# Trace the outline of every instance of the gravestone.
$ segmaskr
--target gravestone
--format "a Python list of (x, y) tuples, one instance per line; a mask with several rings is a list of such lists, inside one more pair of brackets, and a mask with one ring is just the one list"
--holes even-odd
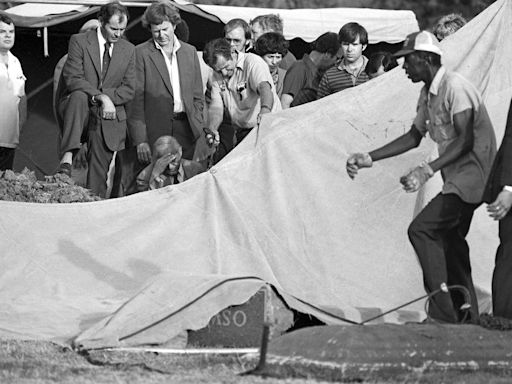
[(293, 325), (293, 314), (273, 291), (270, 287), (265, 287), (260, 290), (245, 303), (241, 305), (231, 306), (221, 311), (211, 318), (207, 326), (199, 330), (188, 332), (188, 347), (221, 347), (238, 348), (257, 347), (261, 346), (263, 327), (265, 323), (270, 326), (270, 338), (279, 336)]

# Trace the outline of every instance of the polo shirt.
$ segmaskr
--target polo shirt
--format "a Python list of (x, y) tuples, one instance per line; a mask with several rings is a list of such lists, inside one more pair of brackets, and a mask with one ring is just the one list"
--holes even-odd
[(287, 71), (297, 60), (295, 56), (294, 56), (292, 52), (288, 51), (279, 64), (278, 67), (283, 69)]
[(348, 70), (343, 61), (337, 66), (329, 68), (325, 73), (319, 83), (317, 94), (318, 99), (351, 87), (353, 87), (364, 83), (369, 80), (369, 76), (366, 74), (365, 70), (368, 60), (365, 56), (362, 56), (363, 60), (363, 64), (358, 72), (354, 74)]
[(271, 73), (276, 91), (276, 92), (279, 98), (282, 94), (282, 93), (284, 78), (286, 74), (286, 70), (279, 67), (277, 67), (277, 69), (275, 73)]
[(268, 66), (262, 58), (255, 54), (239, 52), (237, 61), (234, 73), (230, 79), (224, 79), (220, 73), (214, 72), (212, 79), (211, 104), (216, 105), (222, 104), (230, 117), (233, 125), (240, 128), (250, 129), (257, 125), (257, 117), (260, 112), (260, 97), (258, 93), (258, 85), (262, 82), (266, 82), (270, 84), (274, 99), (271, 112), (281, 110), (281, 106)]
[(418, 100), (417, 113), (413, 123), (417, 130), (424, 136), (428, 133), (432, 140), (437, 143), (439, 155), (444, 154), (449, 146), (457, 137), (453, 119), (456, 114), (468, 109), (473, 109), (473, 124), (474, 142), (472, 150), (441, 170), (444, 182), (442, 190), (443, 194), (454, 193), (467, 203), (481, 203), (483, 192), (496, 152), (496, 139), (492, 124), (479, 92), (473, 85), (458, 73), (446, 71), (445, 67), (441, 67), (436, 74), (429, 88), (423, 87)]

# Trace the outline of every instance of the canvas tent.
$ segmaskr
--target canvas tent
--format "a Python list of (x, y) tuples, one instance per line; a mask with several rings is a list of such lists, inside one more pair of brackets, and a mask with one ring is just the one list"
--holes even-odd
[[(343, 24), (353, 21), (361, 23), (368, 31), (371, 44), (381, 42), (396, 43), (402, 41), (407, 34), (418, 30), (418, 24), (413, 12), (405, 10), (385, 10), (361, 8), (276, 9), (195, 4), (182, 0), (173, 0), (174, 4), (186, 15), (194, 15), (213, 22), (224, 24), (232, 18), (241, 18), (248, 21), (258, 15), (273, 13), (277, 13), (284, 19), (284, 35), (288, 39), (300, 38), (307, 42), (315, 40), (318, 36), (327, 31), (338, 31)], [(17, 26), (36, 28), (53, 26), (69, 20), (82, 17), (98, 10), (97, 5), (108, 2), (103, 0), (91, 1), (85, 0), (81, 1), (57, 0), (53, 3), (44, 2), (37, 0), (29, 0), (5, 10), (14, 17)], [(122, 3), (130, 7), (144, 7), (153, 2), (148, 0), (127, 0)], [(8, 1), (9, 4), (21, 3), (21, 1)], [(196, 26), (201, 29), (201, 25)]]
[[(343, 323), (340, 318), (358, 322), (424, 294), (420, 269), (405, 232), (415, 210), (440, 189), (439, 177), (431, 179), (419, 194), (404, 194), (397, 179), (411, 167), (432, 155), (434, 148), (427, 139), (421, 147), (399, 157), (382, 161), (352, 182), (343, 170), (349, 152), (371, 149), (410, 129), (421, 84), (412, 84), (399, 67), (380, 77), (360, 86), (305, 105), (267, 116), (245, 141), (208, 172), (179, 185), (109, 201), (67, 205), (43, 205), (0, 201), (0, 236), (2, 247), (0, 262), (0, 337), (43, 338), (67, 343), (72, 339), (85, 348), (163, 343), (185, 329), (200, 329), (221, 309), (248, 299), (265, 282), (272, 283), (290, 306), (316, 316), (328, 323)], [(468, 77), (482, 92), (500, 141), (512, 93), (511, 44), (512, 0), (499, 0), (442, 44), (445, 51), (444, 64)], [(482, 310), (488, 311), (491, 277), (498, 229), (481, 207), (476, 213), (470, 233), (473, 271)], [(423, 318), (423, 303), (417, 303), (378, 320), (398, 323)]]

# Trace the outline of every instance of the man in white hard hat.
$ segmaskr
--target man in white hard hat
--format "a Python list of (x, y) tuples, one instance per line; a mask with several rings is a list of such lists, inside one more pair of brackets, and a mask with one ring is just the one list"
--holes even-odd
[[(357, 153), (349, 156), (346, 166), (349, 177), (354, 178), (360, 168), (371, 167), (373, 162), (398, 155), (418, 146), (426, 132), (438, 144), (439, 158), (429, 162), (424, 162), (399, 179), (406, 192), (416, 192), (436, 171), (441, 171), (444, 183), (442, 190), (415, 218), (408, 229), (409, 238), (415, 250), (422, 268), (425, 288), (428, 294), (443, 289), (430, 298), (428, 311), (431, 319), (452, 323), (465, 321), (478, 323), (478, 306), (472, 280), (468, 246), (465, 239), (469, 229), (474, 210), (480, 205), (484, 188), (496, 151), (496, 142), (493, 128), (479, 91), (458, 73), (447, 71), (441, 64), (442, 53), (438, 42), (434, 35), (424, 30), (408, 36), (402, 49), (394, 55), (406, 57), (403, 67), (411, 81), (424, 83), (418, 102), (416, 117), (409, 132), (380, 148), (368, 153)], [(444, 286), (460, 285), (466, 289), (445, 290)], [(471, 306), (467, 312), (466, 299), (463, 290), (470, 296)]]

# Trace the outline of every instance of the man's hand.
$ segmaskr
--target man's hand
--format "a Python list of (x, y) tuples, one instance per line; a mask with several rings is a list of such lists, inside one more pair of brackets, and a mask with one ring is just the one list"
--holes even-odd
[(143, 164), (147, 164), (151, 162), (151, 150), (149, 144), (145, 142), (144, 142), (137, 145), (137, 157), (139, 162)]
[(503, 189), (498, 195), (495, 201), (487, 206), (487, 210), (489, 214), (489, 216), (495, 220), (501, 220), (506, 216), (510, 209), (512, 205), (512, 192), (507, 191)]
[(162, 174), (169, 165), (173, 159), (174, 159), (175, 155), (169, 153), (157, 159), (155, 163), (153, 168), (152, 173), (153, 178), (155, 178)]
[(260, 112), (257, 117), (257, 125), (259, 126), (260, 123), (263, 115), (271, 112), (271, 110), (269, 106), (263, 105), (260, 110)]
[(206, 141), (209, 147), (217, 147), (220, 143), (220, 136), (218, 132), (219, 131), (213, 131), (206, 127), (203, 130), (205, 134)]
[(101, 104), (101, 112), (102, 118), (108, 120), (112, 120), (116, 119), (116, 110), (115, 106), (111, 100), (107, 95), (103, 94), (96, 96), (96, 100), (98, 100)]
[(356, 153), (349, 156), (346, 163), (346, 170), (350, 178), (354, 179), (358, 172), (359, 168), (367, 168), (372, 167), (373, 162), (371, 156), (367, 153)]
[(400, 182), (403, 186), (404, 190), (409, 193), (416, 192), (424, 184), (425, 184), (428, 179), (433, 176), (434, 173), (432, 169), (428, 164), (424, 164), (415, 168), (406, 175), (400, 178)]

